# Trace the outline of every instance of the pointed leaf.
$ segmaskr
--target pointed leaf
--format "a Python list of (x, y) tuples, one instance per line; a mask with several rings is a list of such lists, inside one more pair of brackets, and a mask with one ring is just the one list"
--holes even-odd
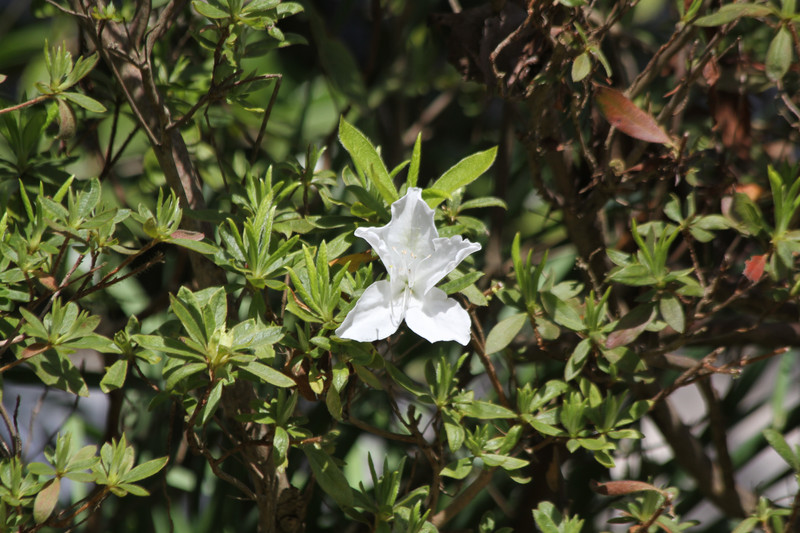
[[(430, 188), (446, 193), (447, 195), (451, 194), (459, 188), (467, 185), (482, 175), (493, 163), (496, 157), (497, 151), (497, 146), (486, 150), (466, 157), (445, 172)], [(433, 207), (442, 201), (444, 198), (432, 198), (427, 200), (429, 205)]]
[(160, 458), (154, 459), (141, 464), (135, 467), (125, 474), (122, 480), (125, 483), (132, 483), (152, 476), (158, 472), (167, 464), (169, 457), (165, 456)]
[(54, 478), (46, 483), (44, 488), (38, 493), (35, 499), (33, 512), (35, 523), (40, 524), (47, 520), (52, 513), (58, 500), (60, 489), (60, 478)]
[(103, 113), (106, 111), (106, 107), (96, 100), (90, 97), (80, 93), (69, 92), (65, 92), (58, 95), (62, 98), (65, 98), (70, 101), (87, 110), (96, 113)]
[(669, 295), (659, 299), (659, 306), (662, 318), (666, 321), (669, 326), (679, 333), (683, 333), (685, 329), (685, 318), (682, 306), (678, 298), (673, 295)]
[(339, 126), (339, 138), (341, 143), (349, 153), (356, 167), (373, 183), (381, 196), (387, 204), (391, 204), (398, 199), (398, 195), (387, 170), (376, 149), (363, 133), (349, 123), (342, 116)]
[(342, 471), (330, 456), (324, 451), (312, 445), (303, 445), (301, 448), (307, 457), (312, 470), (317, 481), (324, 491), (331, 497), (341, 506), (346, 508), (353, 506), (353, 492)]
[(791, 65), (793, 57), (793, 50), (791, 33), (786, 25), (782, 25), (772, 40), (767, 51), (766, 62), (766, 72), (769, 78), (776, 81), (781, 80), (788, 71)]
[(112, 390), (120, 388), (124, 383), (128, 367), (128, 361), (124, 359), (120, 359), (113, 363), (111, 367), (108, 367), (100, 383), (100, 389), (106, 394)]
[(640, 109), (620, 91), (606, 87), (598, 86), (596, 90), (596, 102), (601, 112), (611, 125), (630, 136), (648, 142), (671, 145), (672, 141), (651, 115)]
[(611, 349), (631, 343), (642, 333), (655, 317), (655, 308), (653, 304), (644, 304), (635, 308), (619, 320), (614, 331), (608, 337), (606, 343), (606, 348)]
[(502, 350), (510, 344), (528, 320), (528, 315), (524, 312), (504, 319), (494, 326), (487, 337), (485, 348), (486, 356)]
[(294, 380), (282, 373), (266, 365), (255, 361), (253, 361), (246, 364), (240, 365), (239, 368), (252, 374), (266, 382), (278, 387), (285, 388), (291, 387), (295, 385)]
[(742, 3), (732, 3), (724, 5), (716, 12), (699, 18), (693, 22), (694, 25), (707, 27), (723, 25), (742, 17), (762, 17), (774, 13), (774, 10), (765, 5)]

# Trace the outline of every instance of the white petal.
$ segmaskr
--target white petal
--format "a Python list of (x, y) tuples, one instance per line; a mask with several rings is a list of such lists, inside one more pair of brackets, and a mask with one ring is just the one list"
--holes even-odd
[(402, 302), (393, 302), (391, 295), (391, 284), (387, 281), (383, 280), (374, 283), (367, 288), (359, 299), (354, 308), (349, 312), (341, 325), (336, 331), (336, 335), (343, 338), (364, 342), (369, 342), (382, 339), (394, 333), (398, 328), (403, 319)]
[(405, 319), (410, 329), (430, 342), (447, 341), (453, 340), (463, 345), (469, 343), (471, 320), (466, 310), (462, 308), (456, 300), (447, 297), (445, 292), (437, 288), (433, 288), (421, 299), (411, 296)]
[(458, 266), (467, 256), (481, 249), (480, 244), (471, 242), (459, 236), (455, 236), (448, 238), (437, 238), (433, 240), (434, 252), (419, 263), (413, 273), (413, 286), (416, 294), (425, 294), (435, 285)]
[(439, 237), (434, 222), (434, 212), (421, 197), (422, 189), (410, 187), (406, 195), (391, 205), (392, 218), (390, 223), (382, 227), (357, 228), (355, 235), (365, 239), (373, 247), (391, 275), (407, 277), (407, 270), (410, 263), (425, 257), (434, 252), (433, 240)]

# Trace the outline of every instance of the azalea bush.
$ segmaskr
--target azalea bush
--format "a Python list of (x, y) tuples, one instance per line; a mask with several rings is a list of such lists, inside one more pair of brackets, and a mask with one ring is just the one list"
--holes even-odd
[[(0, 308), (0, 530), (101, 531), (480, 531), (794, 531), (800, 522), (797, 378), (800, 174), (796, 145), (800, 129), (798, 16), (794, 2), (612, 1), (289, 2), (278, 0), (137, 1), (41, 0), (0, 30)], [(101, 424), (84, 406), (102, 404)], [(58, 402), (69, 406), (66, 417), (54, 420)]]

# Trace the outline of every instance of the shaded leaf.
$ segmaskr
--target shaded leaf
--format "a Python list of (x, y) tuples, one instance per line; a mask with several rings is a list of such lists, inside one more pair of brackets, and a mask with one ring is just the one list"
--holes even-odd
[(692, 23), (697, 26), (706, 26), (706, 27), (723, 25), (742, 17), (761, 17), (766, 16), (774, 12), (770, 7), (763, 5), (743, 3), (733, 3), (724, 5), (716, 12), (699, 18)]
[(766, 72), (769, 78), (776, 81), (781, 80), (788, 71), (791, 65), (793, 57), (792, 37), (790, 32), (786, 25), (782, 25), (772, 40), (767, 51), (766, 62)]
[(644, 304), (635, 308), (619, 320), (614, 331), (608, 337), (606, 343), (606, 348), (611, 349), (628, 344), (634, 340), (642, 333), (655, 317), (655, 306), (652, 304)]
[(685, 317), (682, 306), (678, 298), (673, 295), (667, 295), (659, 300), (659, 307), (662, 318), (666, 321), (669, 326), (679, 333), (683, 333), (685, 329)]
[(351, 507), (353, 504), (353, 492), (342, 471), (334, 461), (327, 453), (313, 445), (303, 445), (301, 448), (308, 459), (312, 470), (317, 481), (324, 491), (338, 503), (341, 507)]
[(504, 319), (494, 326), (487, 337), (485, 348), (486, 355), (489, 355), (502, 350), (510, 344), (528, 320), (528, 315), (524, 312)]

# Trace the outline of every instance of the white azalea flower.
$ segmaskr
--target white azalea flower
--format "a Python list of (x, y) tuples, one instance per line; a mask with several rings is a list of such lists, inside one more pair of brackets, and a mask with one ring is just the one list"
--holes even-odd
[(394, 333), (404, 319), (411, 330), (431, 342), (454, 340), (465, 346), (470, 339), (470, 316), (456, 301), (434, 286), (455, 268), (466, 257), (481, 248), (478, 243), (473, 243), (459, 236), (440, 238), (434, 223), (434, 211), (423, 201), (420, 188), (409, 188), (407, 194), (391, 205), (392, 218), (389, 224), (382, 227), (357, 228), (354, 234), (366, 240), (376, 252), (388, 271), (389, 279), (376, 282), (367, 288), (336, 332), (339, 337), (365, 342), (379, 340)]

